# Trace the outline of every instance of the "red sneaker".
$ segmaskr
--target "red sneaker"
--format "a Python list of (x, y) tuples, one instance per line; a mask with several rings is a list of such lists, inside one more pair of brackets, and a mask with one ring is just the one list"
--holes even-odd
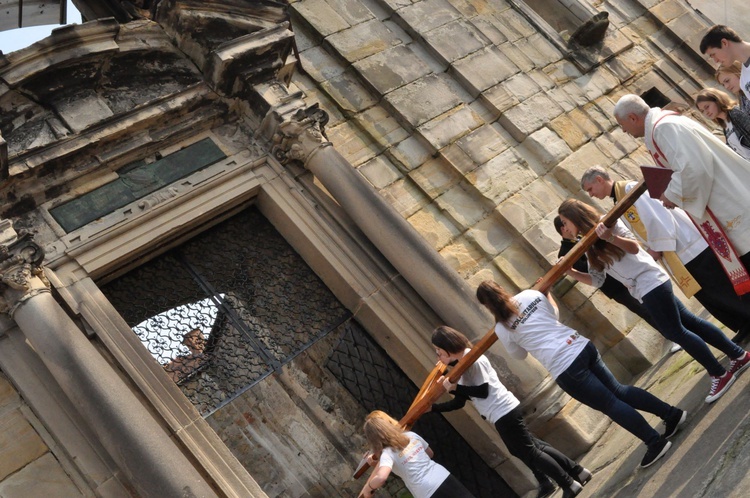
[(730, 361), (730, 365), (728, 371), (734, 375), (737, 376), (749, 366), (750, 366), (750, 354), (746, 351), (742, 356), (736, 359)]
[(712, 403), (723, 395), (734, 382), (736, 379), (732, 373), (728, 372), (719, 377), (711, 377), (711, 388), (709, 394), (705, 399), (705, 403)]

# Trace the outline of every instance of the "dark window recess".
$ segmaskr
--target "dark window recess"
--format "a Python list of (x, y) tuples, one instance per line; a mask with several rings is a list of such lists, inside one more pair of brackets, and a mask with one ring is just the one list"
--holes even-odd
[(663, 93), (656, 88), (652, 88), (641, 94), (641, 98), (651, 107), (665, 107), (670, 103), (670, 99), (666, 97)]
[(212, 164), (227, 157), (209, 137), (198, 142), (149, 164), (142, 161), (137, 161), (122, 168), (118, 171), (119, 178), (64, 204), (51, 209), (50, 213), (65, 231), (69, 233), (126, 205)]
[(304, 261), (255, 208), (250, 208), (197, 236), (179, 247), (137, 268), (101, 287), (102, 291), (138, 336), (144, 345), (202, 414), (207, 416), (234, 399), (351, 318), (351, 314), (335, 297)]
[[(354, 320), (345, 324), (346, 331), (330, 356), (326, 366), (341, 383), (368, 412), (376, 409), (385, 411), (397, 419), (405, 414), (418, 393), (418, 389), (400, 369)], [(427, 413), (420, 418), (413, 427), (414, 431), (426, 439), (435, 454), (434, 460), (443, 465), (454, 475), (478, 498), (514, 497), (518, 496), (505, 482), (500, 475), (483, 461), (441, 414)]]

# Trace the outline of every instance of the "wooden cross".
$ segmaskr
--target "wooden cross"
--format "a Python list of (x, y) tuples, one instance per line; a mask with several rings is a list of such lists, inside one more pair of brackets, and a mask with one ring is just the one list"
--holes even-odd
[[(410, 429), (420, 416), (424, 414), (445, 392), (443, 385), (437, 381), (444, 372), (447, 367), (439, 361), (428, 376), (415, 399), (405, 415), (399, 420), (399, 424), (406, 430)], [(531, 288), (546, 294), (549, 289), (598, 239), (594, 227), (558, 262)], [(463, 356), (450, 371), (447, 378), (453, 383), (457, 383), (463, 373), (483, 354), (496, 342), (497, 338), (493, 328)], [(625, 212), (646, 190), (646, 183), (642, 180), (602, 218), (601, 222), (610, 229)], [(354, 473), (354, 479), (361, 477), (369, 466), (364, 457)]]

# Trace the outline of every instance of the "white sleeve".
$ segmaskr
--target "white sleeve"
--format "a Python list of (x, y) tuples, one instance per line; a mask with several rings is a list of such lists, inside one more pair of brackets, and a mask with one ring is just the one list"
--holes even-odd
[(513, 332), (509, 331), (505, 326), (499, 323), (496, 323), (495, 332), (498, 337), (508, 352), (511, 357), (518, 359), (524, 359), (528, 355), (527, 351), (512, 340), (510, 336)]
[(664, 193), (665, 197), (697, 218), (703, 218), (713, 184), (714, 178), (713, 158), (709, 147), (703, 146), (704, 139), (687, 125), (674, 123), (667, 121), (657, 126), (653, 134), (654, 141), (663, 153), (673, 173), (670, 181)]
[[(647, 236), (647, 246), (654, 251), (675, 251), (677, 247), (677, 227), (673, 216), (663, 205), (659, 200), (651, 198), (646, 192), (636, 200), (635, 205), (638, 215), (646, 230)], [(630, 184), (626, 187), (626, 191), (633, 190)]]
[(378, 464), (379, 467), (386, 467), (392, 469), (394, 461), (393, 456), (389, 448), (384, 448), (379, 459)]

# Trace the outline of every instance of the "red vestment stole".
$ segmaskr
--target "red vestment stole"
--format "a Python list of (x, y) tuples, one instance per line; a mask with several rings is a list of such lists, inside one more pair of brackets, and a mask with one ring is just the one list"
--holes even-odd
[[(722, 225), (707, 205), (704, 220), (698, 220), (689, 213), (687, 213), (701, 234), (714, 252), (732, 283), (738, 296), (750, 292), (750, 275), (740, 260), (734, 248), (725, 233)], [(655, 121), (652, 130), (652, 142), (657, 152), (649, 150), (656, 164), (661, 167), (670, 169), (668, 161), (655, 140), (654, 133), (657, 124), (665, 117), (678, 114), (673, 112), (666, 112)]]

